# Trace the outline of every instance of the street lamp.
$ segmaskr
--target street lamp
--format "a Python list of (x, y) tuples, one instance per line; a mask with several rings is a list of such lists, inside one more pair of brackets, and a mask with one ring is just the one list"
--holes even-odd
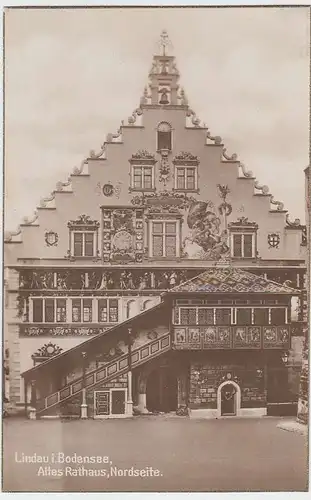
[(133, 409), (132, 390), (132, 345), (133, 341), (132, 336), (132, 328), (128, 328), (128, 388), (127, 409), (127, 413), (130, 415), (134, 414), (133, 413)]
[(81, 419), (87, 419), (87, 411), (86, 392), (86, 360), (87, 354), (84, 350), (82, 353), (81, 351), (82, 359), (82, 394), (81, 413)]

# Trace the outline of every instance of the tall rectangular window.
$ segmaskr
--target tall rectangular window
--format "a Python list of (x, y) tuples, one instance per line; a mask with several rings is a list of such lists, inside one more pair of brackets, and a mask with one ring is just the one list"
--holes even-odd
[(66, 299), (56, 299), (56, 321), (59, 322), (66, 322)]
[(78, 256), (83, 256), (83, 233), (77, 232), (75, 232), (74, 235), (74, 256), (80, 257)]
[(98, 322), (107, 322), (108, 320), (108, 314), (107, 303), (107, 299), (99, 299), (98, 304)]
[(90, 257), (94, 256), (94, 240), (95, 232), (73, 232), (73, 255), (76, 257)]
[(250, 258), (253, 257), (253, 235), (251, 234), (244, 234), (244, 243), (243, 247), (244, 251), (244, 255), (242, 255), (246, 258)]
[(90, 299), (83, 299), (83, 322), (92, 322), (92, 300)]
[(109, 302), (109, 321), (112, 322), (118, 322), (118, 300), (116, 299), (110, 299)]
[(198, 311), (198, 324), (201, 325), (213, 325), (214, 323), (214, 311), (211, 307), (210, 309), (204, 308), (199, 308)]
[(242, 258), (250, 258), (255, 257), (254, 246), (254, 240), (255, 234), (252, 233), (250, 234), (237, 233), (232, 235), (232, 253), (231, 251), (233, 257)]
[(54, 299), (45, 299), (45, 322), (54, 322), (55, 307), (55, 303)]
[(84, 256), (94, 256), (94, 233), (84, 233)]
[(153, 189), (154, 185), (153, 184), (153, 166), (132, 166), (132, 187), (133, 189), (142, 190), (147, 189), (145, 190)]
[(177, 222), (162, 222), (152, 222), (152, 257), (175, 257), (177, 254)]
[(196, 167), (176, 167), (175, 182), (175, 189), (180, 190), (193, 190), (197, 189), (196, 176)]
[(224, 309), (216, 308), (216, 312), (215, 317), (216, 321), (216, 325), (230, 325), (231, 321), (231, 309)]
[(35, 298), (32, 300), (33, 308), (33, 322), (43, 322), (48, 323), (63, 322), (67, 322), (66, 313), (66, 299), (61, 299), (47, 298), (43, 299)]
[(237, 325), (251, 325), (252, 323), (252, 318), (251, 309), (249, 308), (238, 308), (237, 311)]
[(32, 304), (33, 302), (33, 322), (43, 322), (43, 299), (33, 299)]
[(180, 324), (183, 325), (195, 325), (196, 323), (196, 308), (181, 308), (180, 311)]
[(269, 312), (268, 308), (254, 308), (254, 324), (257, 325), (268, 325), (269, 323)]
[(119, 319), (119, 305), (118, 299), (114, 299), (110, 298), (111, 299), (99, 299), (98, 304), (98, 321), (104, 323), (117, 323)]
[(283, 325), (286, 323), (285, 308), (271, 308), (271, 324), (276, 326), (279, 325)]
[(81, 322), (81, 299), (73, 299), (72, 302), (72, 322)]
[(158, 125), (157, 136), (157, 149), (158, 151), (165, 150), (171, 150), (172, 148), (172, 129), (170, 124), (166, 122), (162, 122)]

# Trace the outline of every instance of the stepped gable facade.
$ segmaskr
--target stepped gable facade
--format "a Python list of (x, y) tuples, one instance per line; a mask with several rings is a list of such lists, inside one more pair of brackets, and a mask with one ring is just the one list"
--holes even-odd
[(283, 205), (234, 154), (229, 154), (220, 137), (213, 134), (192, 109), (182, 88), (175, 58), (167, 54), (166, 35), (161, 37), (161, 52), (153, 57), (149, 80), (137, 107), (116, 133), (108, 133), (99, 151), (92, 151), (70, 175), (67, 182), (58, 182), (51, 195), (42, 199), (33, 217), (26, 218), (16, 231), (5, 234), (5, 346), (8, 352), (9, 386), (7, 396), (13, 404), (34, 408), (37, 416), (53, 412), (102, 417), (131, 415), (133, 411), (184, 411), (203, 416), (266, 414), (270, 406), (275, 411), (295, 405), (297, 401), (306, 310), (306, 227), (297, 219), (291, 219)]

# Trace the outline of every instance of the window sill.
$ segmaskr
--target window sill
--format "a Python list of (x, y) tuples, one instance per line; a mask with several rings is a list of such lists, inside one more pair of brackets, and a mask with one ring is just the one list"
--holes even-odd
[(133, 192), (154, 192), (157, 190), (154, 188), (137, 188), (129, 187), (129, 191), (130, 193)]
[(199, 188), (191, 189), (183, 189), (173, 188), (173, 192), (190, 193), (194, 193), (198, 194), (200, 193), (200, 189)]
[(96, 261), (101, 260), (101, 256), (97, 255), (89, 256), (80, 256), (70, 255), (65, 257), (70, 260), (74, 260), (77, 261), (77, 260), (81, 261), (96, 260)]
[(251, 260), (256, 261), (258, 260), (258, 257), (253, 256), (251, 257), (249, 257), (235, 256), (231, 256), (231, 259), (236, 261), (240, 260), (253, 261)]

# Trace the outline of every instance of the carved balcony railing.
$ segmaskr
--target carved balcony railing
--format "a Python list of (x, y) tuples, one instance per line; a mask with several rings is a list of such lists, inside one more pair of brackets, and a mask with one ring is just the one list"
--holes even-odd
[[(103, 366), (99, 367), (95, 370), (86, 374), (85, 381), (85, 388), (89, 389), (104, 383), (108, 382), (118, 376), (122, 375), (128, 371), (128, 354), (124, 354)], [(81, 393), (83, 388), (83, 378), (79, 377), (57, 391), (41, 399), (37, 400), (36, 405), (37, 414), (39, 415)], [(170, 350), (171, 346), (170, 337), (169, 333), (162, 336), (157, 339), (147, 343), (132, 351), (131, 360), (133, 369), (150, 360)]]

